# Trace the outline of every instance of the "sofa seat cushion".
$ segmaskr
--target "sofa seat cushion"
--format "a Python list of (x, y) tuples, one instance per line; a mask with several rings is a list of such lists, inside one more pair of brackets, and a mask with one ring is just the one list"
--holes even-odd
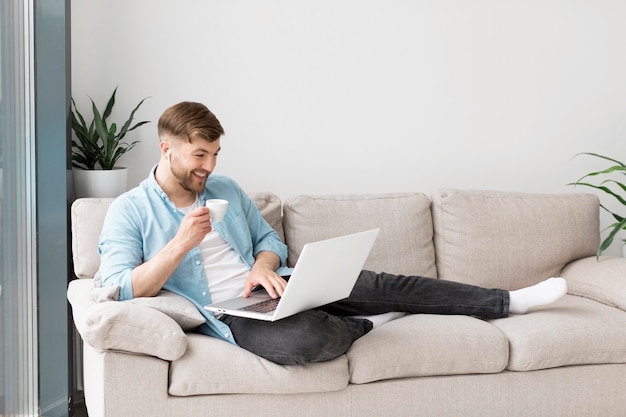
[(491, 191), (442, 189), (432, 195), (432, 206), (438, 277), (490, 288), (516, 289), (534, 284), (546, 278), (559, 275), (563, 267), (572, 260), (595, 255), (599, 242), (599, 202), (598, 197), (590, 194), (534, 194)]
[(346, 355), (327, 362), (303, 365), (278, 365), (232, 344), (208, 336), (197, 334), (188, 334), (188, 345), (186, 353), (179, 359), (171, 363), (169, 394), (175, 396), (190, 396), (194, 395), (250, 393), (257, 394), (289, 394), (338, 391), (347, 388), (349, 376)]
[(626, 312), (586, 298), (568, 295), (549, 306), (540, 307), (525, 315), (513, 316), (503, 319), (493, 320), (492, 323), (506, 335), (510, 343), (510, 358), (507, 369), (514, 371), (528, 371), (572, 365), (618, 363), (626, 363)]
[(375, 228), (379, 228), (380, 232), (364, 267), (369, 270), (399, 274), (436, 277), (435, 254), (432, 238), (433, 230), (430, 209), (430, 198), (422, 193), (390, 193), (386, 194), (302, 195), (288, 199), (283, 208), (285, 238), (289, 249), (288, 260), (289, 266), (294, 266), (305, 244), (311, 242)]
[(432, 315), (408, 315), (378, 327), (356, 341), (347, 353), (350, 369), (350, 383), (360, 384), (389, 379), (443, 375), (490, 373), (498, 373), (505, 369), (508, 362), (508, 341), (500, 331), (489, 323), (472, 317)]

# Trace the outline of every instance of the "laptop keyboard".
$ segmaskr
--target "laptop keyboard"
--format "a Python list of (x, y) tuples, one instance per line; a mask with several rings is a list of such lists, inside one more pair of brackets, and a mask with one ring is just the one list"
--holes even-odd
[(246, 307), (244, 307), (240, 310), (251, 311), (261, 313), (267, 313), (275, 310), (280, 298), (275, 299), (270, 299), (256, 303)]

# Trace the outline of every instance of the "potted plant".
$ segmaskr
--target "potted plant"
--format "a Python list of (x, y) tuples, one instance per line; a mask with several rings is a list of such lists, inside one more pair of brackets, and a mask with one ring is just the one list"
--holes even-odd
[(72, 97), (72, 130), (74, 134), (72, 141), (72, 160), (76, 197), (115, 197), (127, 190), (127, 168), (116, 166), (118, 159), (133, 148), (140, 141), (125, 142), (124, 138), (128, 133), (149, 122), (144, 120), (131, 126), (135, 113), (147, 98), (142, 99), (129, 115), (128, 119), (118, 131), (118, 125), (114, 122), (109, 124), (108, 120), (115, 104), (116, 86), (103, 112), (99, 111), (93, 99), (91, 99), (93, 119), (88, 125)]
[[(626, 165), (618, 160), (605, 156), (593, 153), (582, 153), (577, 155), (587, 155), (603, 159), (612, 162), (611, 166), (603, 170), (589, 173), (582, 177), (577, 181), (567, 185), (579, 185), (593, 188), (602, 191), (616, 200), (623, 206), (626, 212), (626, 183), (618, 181), (619, 175), (626, 175)], [(626, 213), (620, 215), (601, 204), (600, 206), (610, 214), (614, 218), (615, 222), (608, 226), (609, 233), (599, 246), (597, 253), (598, 258), (612, 243), (619, 232), (626, 229)], [(622, 253), (626, 258), (626, 239), (622, 239)], [(598, 177), (600, 182), (593, 183), (589, 182), (591, 177)]]

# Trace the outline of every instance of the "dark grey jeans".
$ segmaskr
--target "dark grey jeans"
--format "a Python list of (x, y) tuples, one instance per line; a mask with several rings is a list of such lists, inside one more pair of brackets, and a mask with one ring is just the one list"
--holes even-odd
[(362, 271), (350, 296), (346, 299), (295, 315), (275, 322), (271, 322), (227, 316), (220, 319), (229, 326), (239, 346), (271, 361), (281, 364), (300, 364), (330, 360), (346, 352), (354, 341), (373, 329), (370, 320), (347, 317), (354, 315), (371, 315), (392, 312), (403, 312), (415, 314), (469, 315), (487, 319), (507, 317), (509, 307), (509, 291), (497, 289), (488, 289), (460, 283), (417, 276), (404, 276)]

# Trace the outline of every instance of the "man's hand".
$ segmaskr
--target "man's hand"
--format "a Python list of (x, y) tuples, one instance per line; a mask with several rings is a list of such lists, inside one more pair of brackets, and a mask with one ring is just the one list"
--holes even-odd
[(201, 243), (207, 233), (212, 231), (209, 209), (203, 206), (196, 209), (184, 217), (175, 236), (174, 240), (181, 246), (185, 253)]
[(254, 264), (249, 275), (244, 284), (244, 297), (248, 297), (254, 288), (260, 285), (263, 286), (268, 293), (273, 299), (283, 295), (287, 282), (279, 275), (275, 271), (279, 265), (280, 261), (277, 255), (271, 252), (260, 252), (257, 256)]

